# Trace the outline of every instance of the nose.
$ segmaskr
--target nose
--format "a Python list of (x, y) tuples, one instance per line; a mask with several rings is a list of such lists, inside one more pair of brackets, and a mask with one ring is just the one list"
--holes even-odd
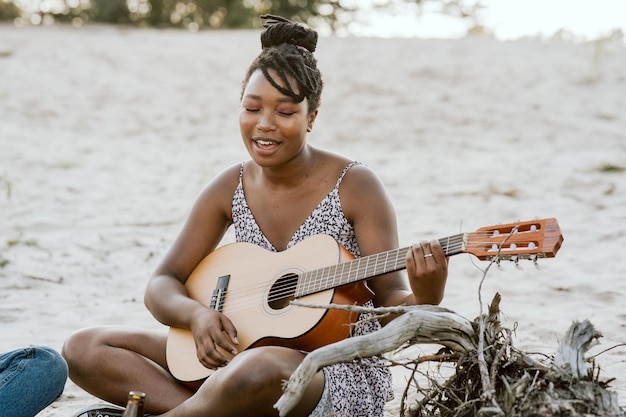
[(274, 116), (273, 112), (267, 111), (262, 111), (257, 121), (257, 129), (264, 131), (268, 131), (273, 130), (276, 128)]

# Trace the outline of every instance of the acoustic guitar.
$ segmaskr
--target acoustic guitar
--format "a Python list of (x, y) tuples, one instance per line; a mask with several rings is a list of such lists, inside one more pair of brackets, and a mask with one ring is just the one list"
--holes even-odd
[[(250, 243), (231, 243), (218, 248), (201, 261), (184, 284), (190, 297), (225, 314), (238, 329), (239, 351), (259, 346), (273, 345), (308, 351), (347, 338), (356, 317), (354, 313), (336, 309), (314, 309), (290, 304), (292, 300), (314, 305), (339, 304), (361, 305), (373, 296), (363, 281), (373, 277), (406, 268), (405, 258), (410, 246), (355, 259), (347, 250), (328, 235), (315, 235), (282, 252), (272, 252)], [(563, 239), (556, 218), (545, 219), (483, 227), (473, 232), (456, 234), (439, 240), (447, 256), (469, 253), (481, 260), (499, 260), (520, 261), (554, 257), (562, 244)], [(171, 327), (168, 333), (166, 355), (169, 369), (177, 379), (188, 382), (201, 380), (215, 372), (202, 366), (197, 357), (195, 344), (190, 330)], [(232, 357), (229, 353), (222, 351), (225, 356)]]

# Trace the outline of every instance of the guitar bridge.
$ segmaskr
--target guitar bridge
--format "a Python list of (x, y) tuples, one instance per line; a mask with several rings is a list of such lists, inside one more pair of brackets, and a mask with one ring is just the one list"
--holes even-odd
[(227, 290), (230, 278), (230, 275), (226, 275), (218, 278), (216, 287), (213, 291), (211, 299), (209, 305), (209, 307), (217, 311), (222, 311)]

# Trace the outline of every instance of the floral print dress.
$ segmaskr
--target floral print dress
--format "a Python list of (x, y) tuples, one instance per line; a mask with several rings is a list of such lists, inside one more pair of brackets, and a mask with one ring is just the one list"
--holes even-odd
[[(326, 367), (323, 369), (326, 379), (325, 396), (330, 396), (331, 413), (336, 416), (365, 417), (379, 417), (383, 415), (385, 403), (394, 397), (391, 385), (391, 374), (388, 367), (381, 366), (381, 360), (377, 357), (359, 359)], [(360, 163), (355, 161), (345, 167), (332, 190), (321, 202), (294, 234), (287, 246), (289, 248), (309, 237), (321, 233), (330, 235), (356, 257), (360, 256), (353, 227), (344, 216), (339, 196), (339, 188), (344, 176), (351, 167)], [(239, 182), (233, 198), (232, 213), (236, 241), (253, 243), (271, 251), (277, 251), (262, 232), (247, 204), (243, 187), (243, 171), (244, 163), (241, 163)], [(377, 320), (369, 320), (371, 314), (361, 314), (360, 323), (356, 325), (353, 331), (354, 336), (370, 333), (381, 328)], [(368, 301), (370, 307), (372, 301)]]

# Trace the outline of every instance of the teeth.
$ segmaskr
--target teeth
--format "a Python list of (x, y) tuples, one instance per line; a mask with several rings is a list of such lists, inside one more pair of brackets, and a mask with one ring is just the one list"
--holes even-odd
[(275, 143), (272, 141), (260, 140), (256, 140), (257, 143), (261, 145), (270, 146), (268, 145), (272, 145)]

